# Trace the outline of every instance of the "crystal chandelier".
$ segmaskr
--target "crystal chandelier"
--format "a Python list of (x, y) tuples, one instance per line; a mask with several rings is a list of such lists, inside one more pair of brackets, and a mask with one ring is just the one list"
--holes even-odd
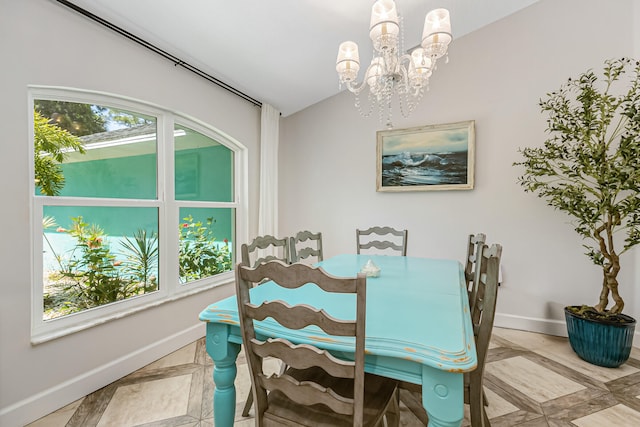
[[(421, 44), (408, 54), (404, 53), (402, 32), (394, 0), (377, 0), (372, 7), (369, 35), (373, 43), (373, 58), (364, 75), (364, 80), (360, 83), (356, 82), (360, 66), (358, 48), (356, 42), (348, 41), (341, 43), (338, 52), (336, 67), (341, 85), (346, 86), (356, 97), (355, 105), (363, 116), (368, 117), (376, 106), (378, 110), (380, 122), (386, 121), (386, 127), (392, 129), (392, 98), (396, 93), (402, 115), (406, 118), (415, 108), (428, 88), (428, 81), (436, 65), (436, 61), (447, 54), (448, 45), (452, 40), (449, 11), (445, 9), (434, 9), (426, 15)], [(362, 110), (360, 94), (368, 87), (368, 111)]]

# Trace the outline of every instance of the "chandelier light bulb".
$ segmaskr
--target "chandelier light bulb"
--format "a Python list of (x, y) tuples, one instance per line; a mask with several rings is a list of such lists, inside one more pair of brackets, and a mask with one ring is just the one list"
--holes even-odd
[(398, 37), (400, 30), (398, 16), (394, 0), (378, 0), (373, 4), (370, 23), (370, 37), (376, 50), (379, 51), (386, 49), (394, 49), (397, 47)]
[[(428, 85), (428, 81), (436, 65), (437, 60), (446, 55), (452, 38), (449, 11), (445, 9), (435, 9), (426, 14), (420, 47), (409, 53), (404, 52), (398, 11), (394, 0), (377, 0), (372, 7), (369, 34), (374, 50), (374, 57), (364, 73), (364, 81), (357, 83), (360, 62), (357, 44), (351, 41), (340, 43), (335, 67), (339, 77), (340, 84), (356, 95), (356, 106), (363, 116), (368, 117), (376, 106), (378, 110), (381, 122), (386, 121), (387, 128), (392, 128), (392, 98), (397, 98), (402, 115), (407, 118), (420, 101)], [(367, 96), (370, 109), (366, 112), (362, 110), (360, 94), (367, 89)]]
[(409, 78), (413, 87), (418, 88), (425, 86), (432, 73), (432, 60), (426, 55), (426, 51), (421, 48), (415, 48), (411, 54), (411, 62), (409, 70)]
[(439, 58), (443, 56), (447, 51), (448, 45), (452, 40), (450, 18), (448, 9), (435, 9), (426, 14), (421, 46), (426, 50), (428, 55), (432, 57)]
[(380, 88), (381, 78), (384, 74), (384, 63), (382, 57), (375, 57), (367, 71), (365, 78), (366, 83), (369, 85), (370, 92), (376, 95), (380, 92), (381, 86)]
[(336, 70), (341, 78), (341, 82), (349, 82), (355, 80), (359, 71), (360, 67), (358, 47), (356, 43), (351, 41), (347, 41), (340, 44), (336, 64)]

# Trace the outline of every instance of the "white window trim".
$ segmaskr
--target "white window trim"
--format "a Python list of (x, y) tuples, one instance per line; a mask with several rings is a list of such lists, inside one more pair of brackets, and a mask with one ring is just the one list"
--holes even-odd
[[(233, 271), (180, 285), (178, 278), (177, 250), (179, 237), (177, 224), (180, 220), (179, 207), (231, 208), (235, 210), (234, 259), (239, 256), (239, 242), (246, 241), (248, 234), (248, 148), (227, 134), (199, 120), (144, 101), (102, 92), (81, 90), (73, 88), (30, 85), (28, 89), (29, 147), (29, 176), (34, 177), (34, 161), (33, 154), (34, 126), (33, 109), (35, 99), (47, 99), (110, 106), (156, 117), (158, 121), (157, 143), (157, 199), (99, 199), (35, 195), (35, 184), (32, 178), (30, 183), (31, 263), (32, 304), (31, 339), (32, 344), (38, 344), (105, 323), (131, 314), (233, 282), (234, 278)], [(44, 205), (155, 207), (159, 209), (158, 227), (163, 237), (159, 241), (159, 249), (163, 262), (159, 262), (161, 285), (158, 291), (76, 313), (52, 320), (43, 321), (42, 232), (42, 209)], [(164, 135), (173, 135), (175, 123), (186, 126), (211, 138), (224, 145), (234, 153), (233, 175), (234, 191), (232, 202), (199, 202), (177, 201), (165, 195), (173, 195), (174, 178), (173, 138), (167, 139)]]

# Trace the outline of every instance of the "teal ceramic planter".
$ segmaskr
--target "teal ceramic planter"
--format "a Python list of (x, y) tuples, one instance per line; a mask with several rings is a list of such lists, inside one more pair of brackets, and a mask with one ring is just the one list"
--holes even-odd
[(631, 316), (621, 315), (627, 322), (622, 323), (610, 321), (586, 319), (578, 316), (565, 307), (565, 316), (570, 345), (576, 354), (584, 360), (595, 365), (612, 368), (620, 366), (629, 359), (636, 321)]

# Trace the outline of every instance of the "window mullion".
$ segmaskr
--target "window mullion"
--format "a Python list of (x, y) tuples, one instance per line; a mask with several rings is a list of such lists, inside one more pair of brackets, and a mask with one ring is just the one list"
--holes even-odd
[(162, 225), (161, 232), (161, 239), (160, 268), (165, 277), (164, 286), (169, 294), (174, 294), (179, 282), (178, 263), (178, 209), (176, 205), (174, 195), (175, 179), (174, 150), (174, 116), (170, 114), (163, 114), (161, 118), (162, 126), (159, 126), (158, 152), (159, 156), (159, 173), (164, 178), (157, 180), (163, 184), (158, 188), (159, 196), (164, 200), (160, 221)]

